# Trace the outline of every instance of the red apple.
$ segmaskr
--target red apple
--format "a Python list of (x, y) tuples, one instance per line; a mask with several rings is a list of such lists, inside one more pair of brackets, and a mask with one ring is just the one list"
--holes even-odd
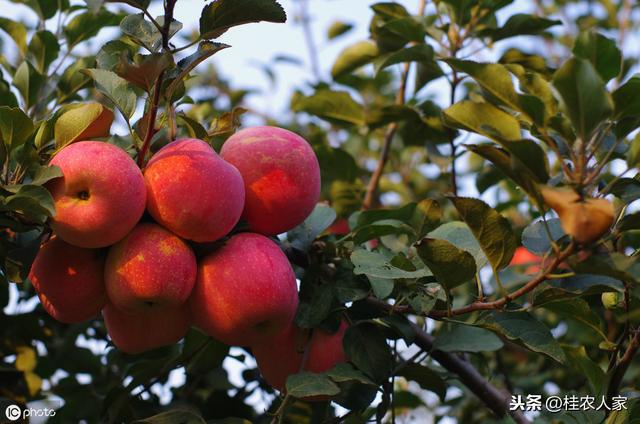
[[(540, 269), (540, 265), (542, 262), (542, 258), (532, 253), (523, 246), (519, 246), (516, 250), (512, 259), (510, 265), (515, 266), (520, 266), (525, 268), (525, 274), (536, 274)], [(528, 267), (524, 267), (528, 265)]]
[(343, 236), (349, 234), (350, 230), (349, 225), (347, 219), (343, 218), (337, 218), (334, 222), (326, 231), (329, 234), (334, 234), (339, 236)]
[[(332, 334), (319, 329), (314, 329), (309, 340), (310, 331), (300, 329), (292, 323), (281, 333), (275, 337), (262, 343), (252, 346), (252, 351), (256, 359), (259, 370), (268, 384), (280, 391), (284, 391), (287, 377), (302, 371), (317, 373), (322, 373), (331, 369), (339, 363), (347, 361), (342, 342), (345, 333), (348, 327), (347, 323), (343, 321), (336, 333)], [(301, 367), (307, 342), (308, 346), (307, 360), (302, 370)]]
[(231, 237), (225, 245), (207, 256), (199, 263), (197, 280), (190, 299), (191, 311), (195, 324), (208, 334), (229, 345), (248, 346), (280, 333), (294, 317), (298, 303), (297, 286), (294, 273), (285, 255), (274, 242), (261, 235), (252, 233), (242, 233)]
[(144, 175), (148, 192), (147, 209), (156, 221), (181, 237), (198, 242), (208, 242), (217, 240), (231, 231), (240, 218), (244, 204), (244, 185), (239, 172), (234, 166), (222, 160), (208, 144), (198, 139), (183, 139), (172, 142), (158, 151), (150, 160), (144, 171)]
[(190, 318), (187, 303), (177, 307), (156, 307), (133, 313), (129, 313), (119, 310), (112, 303), (107, 303), (102, 312), (107, 331), (112, 341), (117, 348), (125, 353), (134, 354), (140, 353), (163, 346), (174, 344), (184, 337), (190, 326)]
[(240, 171), (245, 184), (246, 198), (243, 215), (253, 231), (269, 235), (274, 235), (288, 231), (303, 222), (313, 210), (319, 198), (320, 190), (320, 173), (318, 161), (308, 142), (296, 134), (287, 130), (275, 127), (262, 126), (242, 130), (230, 137), (224, 144), (221, 151), (221, 157), (232, 164)]
[(81, 248), (68, 244), (57, 236), (42, 245), (30, 270), (29, 278), (35, 289), (45, 310), (56, 320), (66, 323), (80, 323), (98, 315), (106, 300), (103, 272), (104, 266), (104, 257), (99, 250)]
[(115, 306), (124, 311), (146, 310), (150, 307), (163, 306), (178, 306), (187, 300), (195, 283), (197, 267), (194, 253), (184, 241), (159, 225), (151, 223), (142, 223), (135, 227), (128, 236), (110, 248), (105, 267), (105, 282), (109, 299)]
[(83, 141), (67, 145), (51, 160), (51, 164), (61, 168), (64, 177), (52, 180), (48, 185), (55, 203), (56, 215), (52, 219), (52, 226), (56, 234), (66, 242), (80, 247), (91, 248), (105, 247), (118, 241), (127, 235), (143, 215), (146, 199), (146, 191), (144, 181), (140, 170), (132, 159), (121, 149), (105, 142)]

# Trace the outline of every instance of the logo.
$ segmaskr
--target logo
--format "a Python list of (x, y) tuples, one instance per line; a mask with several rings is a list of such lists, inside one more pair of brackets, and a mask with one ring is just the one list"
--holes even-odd
[(8, 420), (12, 421), (16, 421), (21, 418), (22, 414), (22, 412), (20, 407), (16, 405), (10, 405), (6, 408), (5, 413), (5, 415)]

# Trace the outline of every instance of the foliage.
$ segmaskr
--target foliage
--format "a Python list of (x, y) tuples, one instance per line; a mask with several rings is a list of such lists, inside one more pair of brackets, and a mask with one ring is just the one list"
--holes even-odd
[[(65, 404), (49, 422), (268, 422), (342, 422), (391, 421), (424, 406), (436, 416), (454, 416), (460, 423), (528, 421), (501, 400), (476, 388), (485, 384), (517, 394), (546, 394), (550, 382), (564, 394), (630, 396), (628, 412), (610, 414), (607, 423), (640, 420), (637, 398), (638, 364), (631, 361), (640, 346), (638, 303), (640, 224), (634, 203), (640, 196), (638, 175), (640, 108), (636, 59), (623, 54), (638, 7), (631, 1), (540, 1), (535, 13), (512, 13), (511, 1), (418, 1), (414, 12), (394, 2), (373, 3), (369, 37), (345, 48), (331, 68), (331, 75), (299, 86), (291, 98), (291, 115), (283, 119), (249, 110), (246, 89), (232, 87), (211, 66), (210, 58), (229, 46), (215, 40), (238, 25), (259, 21), (284, 22), (287, 14), (275, 0), (215, 0), (203, 6), (197, 34), (186, 34), (172, 13), (181, 0), (164, 0), (165, 16), (153, 17), (148, 11), (150, 1), (12, 1), (30, 6), (38, 26), (0, 18), (0, 28), (13, 42), (3, 46), (0, 62), (0, 307), (0, 355), (3, 367), (0, 400), (22, 403), (57, 397)], [(334, 331), (343, 316), (351, 323), (343, 343), (349, 362), (322, 374), (303, 372), (288, 378), (286, 396), (276, 396), (249, 364), (250, 350), (230, 349), (193, 328), (181, 343), (131, 357), (111, 347), (101, 319), (74, 325), (58, 324), (37, 304), (27, 274), (41, 242), (51, 234), (48, 219), (56, 213), (45, 183), (61, 174), (59, 169), (47, 166), (50, 156), (66, 144), (85, 137), (100, 138), (124, 148), (142, 164), (148, 153), (179, 137), (198, 137), (218, 149), (247, 116), (292, 129), (310, 141), (322, 167), (322, 203), (305, 222), (280, 240), (301, 282), (297, 325)], [(541, 186), (566, 186), (583, 198), (607, 198), (615, 204), (613, 228), (591, 243), (579, 244), (566, 235), (540, 193)], [(538, 422), (603, 422), (602, 412), (554, 415), (543, 409)], [(511, 259), (521, 245), (541, 257), (540, 269), (531, 276)], [(328, 29), (328, 40), (344, 38), (353, 25), (338, 21)], [(242, 386), (232, 383), (223, 364), (243, 363)], [(96, 45), (103, 27), (120, 28), (118, 37)], [(177, 387), (169, 384), (173, 370), (181, 370), (186, 380)], [(333, 396), (334, 402), (306, 402), (308, 396)], [(343, 234), (329, 227), (335, 219), (349, 226)], [(170, 393), (168, 404), (158, 393), (162, 386)], [(263, 396), (259, 408), (251, 400), (257, 391)], [(125, 135), (115, 135), (113, 122), (126, 130)], [(469, 380), (468, 367), (476, 367), (475, 380)], [(422, 389), (437, 395), (427, 403)], [(45, 30), (58, 19), (57, 31)]]

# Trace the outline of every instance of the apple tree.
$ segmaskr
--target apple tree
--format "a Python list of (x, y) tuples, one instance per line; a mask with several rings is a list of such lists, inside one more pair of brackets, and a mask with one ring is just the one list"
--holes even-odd
[[(535, 423), (632, 423), (640, 420), (638, 393), (640, 335), (639, 238), (640, 78), (635, 72), (640, 8), (630, 0), (440, 1), (370, 2), (371, 19), (365, 39), (353, 39), (330, 65), (320, 62), (308, 0), (214, 0), (203, 2), (180, 0), (10, 0), (31, 10), (24, 22), (0, 16), (0, 306), (0, 407), (55, 408), (47, 422), (232, 423), (347, 423), (386, 422)], [(226, 33), (243, 24), (296, 22), (308, 45), (304, 58), (278, 57), (264, 69), (276, 81), (276, 62), (310, 63), (307, 79), (295, 82), (286, 115), (255, 110), (249, 81), (228, 81), (214, 66), (236, 48), (224, 43)], [(325, 43), (349, 38), (353, 27), (345, 15), (327, 29)], [(199, 22), (178, 22), (173, 15), (177, 7), (201, 7)]]

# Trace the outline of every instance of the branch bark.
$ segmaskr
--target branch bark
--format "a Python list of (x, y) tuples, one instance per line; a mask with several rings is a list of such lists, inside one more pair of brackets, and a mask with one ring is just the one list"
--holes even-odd
[(635, 356), (640, 348), (640, 331), (636, 331), (635, 335), (621, 358), (616, 364), (613, 369), (612, 375), (607, 392), (607, 397), (610, 399), (618, 394), (625, 374)]
[(509, 404), (512, 395), (507, 391), (501, 390), (495, 387), (488, 381), (474, 368), (472, 364), (456, 355), (438, 350), (433, 348), (434, 342), (434, 337), (423, 331), (421, 327), (415, 324), (412, 324), (415, 335), (415, 344), (422, 349), (429, 352), (431, 356), (447, 370), (457, 375), (461, 382), (471, 391), (488, 407), (499, 417), (503, 417), (509, 414), (517, 424), (528, 424), (531, 422), (518, 410), (510, 411)]

